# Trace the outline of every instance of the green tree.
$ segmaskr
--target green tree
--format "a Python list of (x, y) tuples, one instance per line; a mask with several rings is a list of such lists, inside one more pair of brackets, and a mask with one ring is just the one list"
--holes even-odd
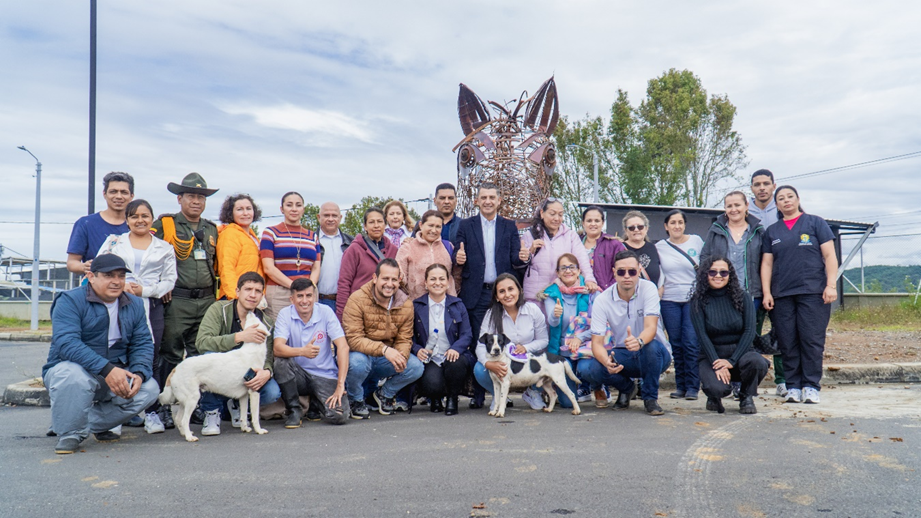
[(301, 219), (301, 224), (303, 227), (311, 229), (318, 232), (319, 230), (319, 222), (318, 218), (319, 210), (319, 206), (311, 203), (305, 203), (305, 212)]
[[(390, 200), (397, 199), (405, 204), (404, 200), (401, 198), (365, 196), (357, 203), (348, 209), (344, 209), (345, 215), (341, 226), (341, 230), (349, 234), (356, 235), (362, 232), (363, 228), (363, 217), (366, 210), (372, 207), (377, 207), (382, 209)], [(418, 221), (420, 215), (412, 208), (408, 206), (408, 211), (413, 220)]]

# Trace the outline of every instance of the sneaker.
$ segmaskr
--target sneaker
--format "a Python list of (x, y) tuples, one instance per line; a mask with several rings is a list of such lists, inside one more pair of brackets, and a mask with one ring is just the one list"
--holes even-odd
[(203, 425), (204, 423), (205, 417), (204, 413), (200, 407), (201, 406), (197, 406), (192, 412), (190, 419), (190, 424), (199, 425)]
[(226, 403), (227, 408), (229, 415), (230, 413), (232, 427), (237, 428), (241, 428), (241, 414), (238, 401), (234, 399), (228, 399)]
[(220, 410), (213, 410), (203, 413), (205, 414), (201, 434), (204, 436), (215, 436), (221, 433), (220, 429), (221, 419)]
[(785, 383), (778, 383), (776, 387), (776, 395), (782, 398), (787, 396), (788, 391)]
[(383, 415), (389, 415), (394, 412), (394, 406), (395, 402), (393, 397), (387, 398), (382, 395), (380, 387), (373, 393), (373, 397), (376, 402), (378, 406), (378, 412)]
[(529, 386), (524, 392), (522, 396), (523, 401), (529, 405), (532, 409), (537, 410), (541, 410), (546, 407), (545, 403), (544, 403), (540, 393)]
[(162, 405), (158, 411), (159, 416), (161, 421), (166, 429), (175, 429), (175, 423), (173, 419), (171, 407), (170, 405)]
[(594, 391), (595, 406), (598, 408), (606, 408), (609, 403), (608, 398), (608, 394), (603, 389), (599, 389)]
[(363, 419), (370, 419), (370, 410), (368, 406), (362, 401), (350, 401), (351, 418), (360, 420)]
[(145, 420), (140, 415), (136, 415), (126, 422), (125, 421), (124, 426), (135, 427), (141, 427), (145, 425)]
[(144, 427), (145, 431), (149, 434), (163, 433), (166, 430), (157, 412), (149, 412), (145, 414), (144, 423)]
[(307, 421), (312, 422), (322, 421), (323, 414), (318, 410), (312, 407), (308, 407), (308, 409), (306, 413), (306, 417)]
[(395, 411), (407, 412), (409, 410), (409, 406), (408, 402), (399, 400), (396, 400), (393, 406)]
[(576, 396), (577, 402), (582, 403), (589, 402), (592, 400), (592, 396), (591, 392), (589, 388), (584, 386), (580, 386), (576, 392)]
[(93, 433), (95, 438), (98, 442), (110, 442), (119, 441), (121, 434), (121, 425), (120, 425), (107, 431), (97, 433)]
[(649, 399), (651, 400), (644, 400), (644, 404), (645, 408), (647, 414), (653, 416), (659, 416), (664, 414), (664, 410), (658, 404), (657, 400)]
[(733, 400), (738, 401), (739, 401), (741, 397), (740, 393), (741, 391), (741, 382), (731, 382)]
[(799, 403), (803, 402), (802, 390), (793, 388), (788, 390), (786, 402), (789, 403)]
[(63, 437), (59, 439), (59, 440), (55, 448), (55, 453), (60, 454), (72, 454), (76, 452), (80, 445), (81, 441), (78, 437)]
[(820, 403), (820, 398), (818, 390), (812, 387), (805, 387), (803, 397), (804, 403), (815, 404)]
[(365, 403), (368, 408), (372, 411), (379, 411), (379, 405), (375, 399), (374, 400), (373, 394), (370, 394), (365, 397)]

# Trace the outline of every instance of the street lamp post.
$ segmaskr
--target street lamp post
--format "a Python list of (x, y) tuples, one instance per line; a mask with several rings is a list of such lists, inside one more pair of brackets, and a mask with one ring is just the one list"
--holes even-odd
[(39, 299), (40, 295), (39, 286), (39, 272), (40, 236), (41, 170), (42, 164), (35, 155), (24, 146), (19, 146), (18, 148), (30, 154), (36, 160), (36, 194), (35, 201), (34, 234), (32, 276), (31, 291), (31, 323), (30, 327), (33, 331), (38, 329), (39, 313)]
[(576, 144), (568, 144), (566, 148), (579, 148), (591, 153), (593, 158), (593, 203), (600, 203), (599, 195), (598, 156), (596, 152), (583, 146)]

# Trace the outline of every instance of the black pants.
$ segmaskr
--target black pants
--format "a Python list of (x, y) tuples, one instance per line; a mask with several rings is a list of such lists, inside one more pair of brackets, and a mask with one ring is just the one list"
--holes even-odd
[(771, 321), (776, 333), (781, 354), (788, 388), (803, 389), (807, 387), (819, 389), (823, 370), (823, 359), (826, 333), (832, 307), (824, 302), (821, 294), (805, 294), (776, 298), (771, 313)]
[(425, 364), (424, 371), (417, 383), (417, 390), (420, 395), (433, 399), (439, 399), (446, 396), (457, 397), (463, 389), (470, 367), (467, 358), (461, 354), (454, 362), (445, 360), (441, 366), (431, 362)]
[[(299, 404), (298, 396), (302, 395), (310, 397), (310, 408), (320, 413), (323, 421), (332, 424), (344, 424), (350, 418), (350, 411), (347, 403), (337, 407), (326, 407), (326, 400), (335, 393), (337, 385), (337, 380), (322, 377), (310, 374), (298, 365), (293, 358), (285, 358), (275, 357), (274, 362), (274, 377), (279, 386), (285, 406), (290, 409), (292, 405)], [(343, 393), (343, 400), (347, 402), (347, 397)]]
[[(159, 367), (160, 361), (160, 348), (164, 331), (164, 306), (162, 302), (159, 298), (148, 298), (147, 301), (149, 305), (149, 316), (154, 345), (153, 372), (153, 376), (162, 390), (164, 383), (169, 372), (163, 375)], [(153, 404), (147, 408), (146, 412), (150, 412), (157, 411), (160, 407), (160, 403), (155, 400)]]
[[(492, 291), (484, 288), (481, 291), (480, 296), (473, 308), (468, 308), (468, 316), (469, 316), (474, 343), (473, 350), (475, 350), (476, 344), (481, 335), (482, 323), (486, 313), (492, 304)], [(482, 403), (485, 398), (485, 389), (478, 383), (474, 380), (472, 384), (473, 388), (473, 399), (478, 402)]]
[[(759, 354), (750, 350), (741, 357), (737, 365), (729, 371), (731, 382), (741, 382), (741, 395), (746, 396), (757, 396), (757, 388), (768, 372), (769, 366), (769, 361)], [(705, 357), (699, 361), (699, 373), (703, 391), (710, 398), (722, 399), (730, 394), (732, 390), (731, 385), (723, 382), (718, 379), (710, 361)], [(718, 356), (722, 359), (728, 359), (732, 354), (735, 346), (716, 346)]]

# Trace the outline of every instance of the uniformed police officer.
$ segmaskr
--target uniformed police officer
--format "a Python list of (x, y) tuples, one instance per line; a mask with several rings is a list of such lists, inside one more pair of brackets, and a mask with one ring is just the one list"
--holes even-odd
[[(165, 305), (164, 332), (157, 369), (164, 380), (186, 354), (191, 357), (198, 354), (195, 345), (199, 325), (207, 309), (214, 303), (216, 290), (215, 255), (218, 232), (215, 224), (201, 216), (206, 206), (206, 199), (219, 189), (208, 189), (204, 179), (197, 173), (190, 173), (183, 178), (181, 184), (170, 182), (166, 188), (176, 196), (181, 209), (179, 213), (162, 215), (152, 224), (154, 235), (170, 243), (175, 249), (178, 279), (172, 292), (163, 298)], [(173, 421), (169, 406), (163, 406), (160, 411), (160, 416), (166, 428), (173, 428)]]

